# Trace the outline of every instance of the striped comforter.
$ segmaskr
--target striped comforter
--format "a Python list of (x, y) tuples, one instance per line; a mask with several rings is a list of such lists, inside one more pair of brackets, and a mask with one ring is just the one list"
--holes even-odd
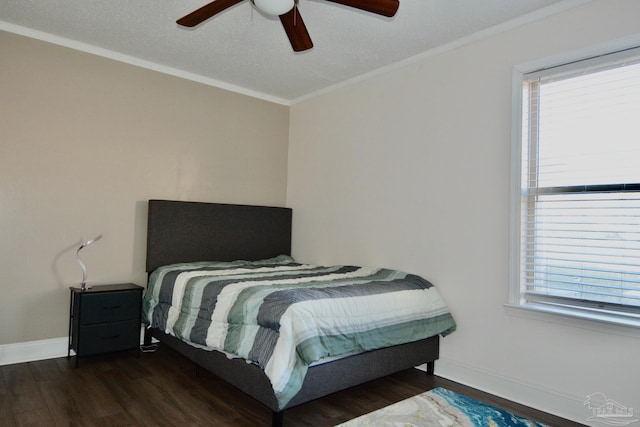
[(261, 367), (271, 382), (281, 409), (299, 391), (310, 364), (326, 357), (370, 350), (423, 339), (437, 334), (446, 335), (454, 331), (457, 326), (435, 287), (423, 278), (394, 270), (348, 266), (318, 266), (299, 264), (286, 255), (256, 262), (203, 262), (162, 266), (151, 274), (143, 304), (143, 314), (146, 323), (195, 346), (222, 351), (233, 357), (245, 358)]

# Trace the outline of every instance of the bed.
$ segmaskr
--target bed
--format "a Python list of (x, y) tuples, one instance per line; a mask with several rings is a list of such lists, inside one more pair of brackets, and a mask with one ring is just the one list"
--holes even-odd
[[(429, 282), (416, 276), (400, 276), (392, 270), (345, 266), (311, 266), (298, 263), (291, 257), (291, 228), (292, 210), (287, 208), (160, 200), (150, 200), (148, 206), (147, 259), (146, 268), (150, 278), (143, 309), (148, 324), (145, 340), (149, 342), (154, 337), (220, 378), (230, 383), (269, 408), (273, 412), (272, 427), (282, 426), (284, 410), (335, 392), (406, 369), (427, 363), (427, 374), (433, 374), (434, 364), (439, 355), (439, 337), (455, 331), (455, 323), (445, 307), (438, 307), (438, 322), (417, 338), (406, 339), (394, 338), (392, 334), (379, 334), (371, 341), (392, 339), (391, 343), (380, 348), (373, 347), (357, 333), (337, 345), (344, 346), (344, 355), (325, 342), (327, 337), (305, 341), (321, 342), (320, 350), (314, 346), (309, 352), (315, 356), (306, 356), (299, 342), (293, 344), (294, 351), (285, 350), (273, 358), (274, 348), (281, 348), (285, 320), (270, 319), (267, 312), (289, 313), (278, 300), (283, 294), (289, 308), (293, 299), (299, 302), (299, 297), (294, 296), (291, 281), (311, 281), (315, 290), (320, 276), (328, 285), (320, 292), (354, 291), (344, 283), (335, 283), (334, 278), (345, 274), (348, 283), (363, 287), (364, 277), (372, 274), (374, 285), (381, 289), (390, 281), (399, 282), (408, 287), (403, 293), (438, 294)], [(248, 301), (237, 313), (251, 312), (254, 319), (260, 320), (240, 327), (231, 314), (235, 306), (229, 303), (228, 311), (223, 310), (229, 287), (238, 290), (233, 298), (249, 301), (248, 294), (257, 295), (261, 304), (273, 308), (269, 310)], [(208, 290), (213, 282), (227, 286), (217, 293), (211, 311), (196, 305), (187, 296), (199, 291), (185, 291), (187, 286), (198, 287), (194, 282), (202, 283), (203, 276)], [(296, 375), (286, 371), (286, 375), (300, 378), (279, 388), (272, 365), (288, 365), (287, 358), (291, 352), (294, 365), (303, 365)], [(218, 347), (212, 343), (235, 343), (233, 355), (226, 346)], [(275, 324), (274, 332), (270, 330), (261, 335), (264, 324)], [(258, 291), (248, 287), (249, 281), (260, 284)], [(210, 320), (204, 328), (196, 325), (204, 319)], [(241, 330), (233, 337), (243, 337), (235, 342), (230, 331)], [(288, 324), (300, 323), (300, 314)], [(228, 321), (221, 328), (216, 318)], [(248, 335), (252, 340), (249, 345), (242, 344)], [(358, 341), (350, 350), (351, 341)], [(310, 284), (303, 285), (308, 292)], [(165, 303), (160, 302), (163, 292)]]

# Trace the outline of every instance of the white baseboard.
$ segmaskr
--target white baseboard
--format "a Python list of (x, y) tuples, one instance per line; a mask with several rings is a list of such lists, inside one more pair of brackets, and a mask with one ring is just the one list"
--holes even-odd
[[(63, 357), (67, 357), (69, 337), (61, 337), (59, 338), (45, 339), (41, 340), (19, 343), (0, 345), (0, 366)], [(141, 326), (141, 331), (140, 344), (143, 344), (144, 332), (144, 326)], [(72, 349), (71, 355), (76, 355)]]
[(0, 366), (42, 360), (63, 357), (67, 356), (68, 342), (68, 337), (55, 338), (12, 344), (0, 345)]
[[(453, 360), (441, 357), (435, 364), (435, 374), (439, 376), (486, 392), (551, 414), (583, 424), (588, 424), (587, 419), (592, 413), (584, 404), (585, 397), (573, 396), (535, 385), (529, 384)], [(418, 368), (426, 371), (426, 364)]]

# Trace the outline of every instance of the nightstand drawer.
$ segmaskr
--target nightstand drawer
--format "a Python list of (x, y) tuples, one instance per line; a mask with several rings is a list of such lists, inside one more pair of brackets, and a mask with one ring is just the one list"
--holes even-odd
[(83, 296), (80, 316), (82, 320), (80, 324), (85, 325), (135, 319), (139, 319), (141, 307), (140, 306), (140, 297), (138, 292), (122, 291), (120, 292), (114, 292), (98, 294), (88, 294)]
[(134, 349), (138, 347), (140, 340), (140, 324), (138, 319), (134, 320), (93, 325), (80, 327), (78, 345), (79, 343), (78, 353), (84, 355), (89, 355), (122, 350)]

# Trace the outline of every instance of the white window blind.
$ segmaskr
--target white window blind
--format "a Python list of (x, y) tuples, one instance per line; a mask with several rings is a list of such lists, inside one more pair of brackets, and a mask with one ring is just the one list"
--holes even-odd
[(559, 306), (585, 312), (607, 312), (640, 318), (640, 49), (630, 50), (527, 74), (523, 77), (522, 158), (520, 260), (521, 299), (529, 303)]

